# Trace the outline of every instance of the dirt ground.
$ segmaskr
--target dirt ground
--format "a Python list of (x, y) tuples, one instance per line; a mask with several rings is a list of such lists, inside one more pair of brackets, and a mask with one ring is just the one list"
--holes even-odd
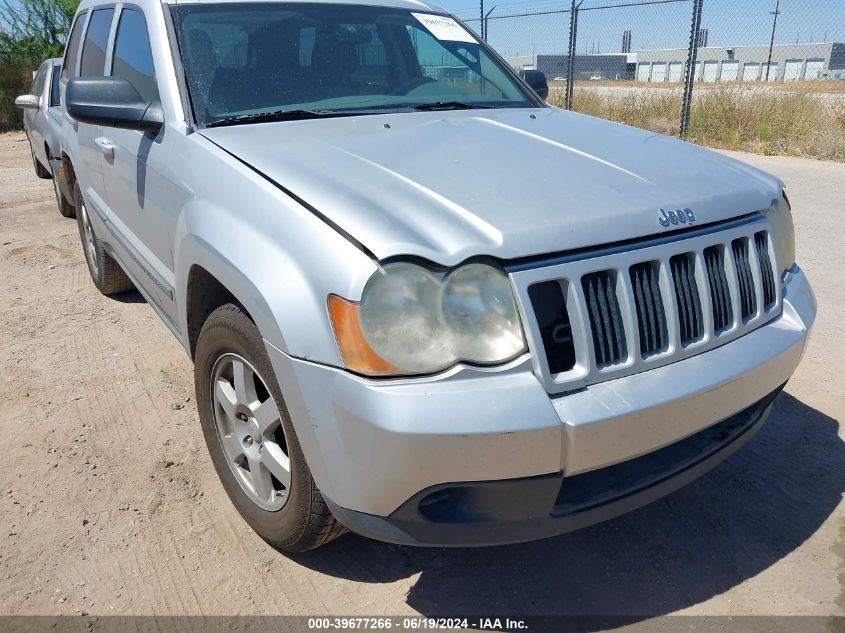
[(467, 550), (417, 549), (383, 544), (349, 535), (306, 555), (286, 556), (270, 548), (246, 526), (227, 499), (207, 455), (194, 407), (191, 363), (175, 339), (138, 294), (109, 299), (95, 291), (84, 263), (75, 222), (59, 216), (49, 181), (35, 178), (24, 134), (0, 135), (0, 456), (0, 614), (297, 614), (392, 615), (519, 614), (523, 615), (788, 614), (845, 615), (845, 506), (840, 503), (845, 485), (845, 397), (841, 383), (845, 370), (845, 273), (842, 220), (845, 209), (845, 164), (745, 155), (739, 157), (784, 178), (795, 209), (799, 260), (815, 285), (820, 313), (809, 350), (763, 431), (745, 448), (707, 476), (665, 499), (616, 520), (564, 536), (524, 545)]

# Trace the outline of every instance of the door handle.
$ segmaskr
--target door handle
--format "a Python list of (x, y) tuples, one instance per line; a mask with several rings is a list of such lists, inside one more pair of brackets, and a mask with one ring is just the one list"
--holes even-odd
[(110, 138), (104, 137), (97, 137), (94, 141), (97, 146), (102, 153), (108, 157), (113, 157), (115, 150), (115, 146), (113, 142)]

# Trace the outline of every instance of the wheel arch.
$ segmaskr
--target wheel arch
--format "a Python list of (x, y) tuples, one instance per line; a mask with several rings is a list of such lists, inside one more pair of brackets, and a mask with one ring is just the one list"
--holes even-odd
[(68, 189), (68, 191), (72, 192), (77, 179), (77, 177), (71, 160), (67, 153), (63, 151), (61, 155), (61, 160), (63, 168), (64, 176)]
[(263, 337), (278, 346), (282, 340), (281, 332), (265, 297), (246, 275), (237, 268), (211, 244), (198, 235), (188, 235), (180, 242), (175, 288), (179, 313), (180, 327), (184, 335), (184, 344), (191, 358), (195, 356), (197, 343), (203, 325), (210, 314), (219, 307), (230, 302), (239, 306), (257, 326)]
[(254, 323), (255, 320), (246, 306), (227, 286), (200, 264), (193, 264), (188, 272), (185, 293), (185, 329), (189, 354), (194, 359), (196, 352), (196, 345), (203, 326), (208, 317), (218, 308), (229, 303), (236, 304)]

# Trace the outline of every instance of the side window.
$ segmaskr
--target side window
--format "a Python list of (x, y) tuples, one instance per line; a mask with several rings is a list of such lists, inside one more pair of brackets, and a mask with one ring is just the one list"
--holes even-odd
[(83, 26), (86, 18), (86, 13), (82, 13), (77, 16), (70, 34), (65, 54), (61, 77), (66, 78), (76, 76), (77, 68), (77, 60)]
[(135, 87), (142, 99), (149, 102), (158, 98), (154, 68), (147, 26), (144, 16), (137, 9), (125, 8), (121, 13), (115, 42), (111, 75), (125, 79)]
[(106, 51), (114, 8), (96, 10), (92, 13), (86, 33), (83, 45), (79, 76), (100, 76), (104, 75)]
[(57, 64), (53, 68), (51, 79), (50, 98), (49, 107), (60, 106), (60, 72), (62, 67)]
[(39, 97), (41, 96), (43, 90), (47, 68), (47, 67), (43, 65), (39, 69), (34, 78), (31, 88), (31, 94), (35, 95)]

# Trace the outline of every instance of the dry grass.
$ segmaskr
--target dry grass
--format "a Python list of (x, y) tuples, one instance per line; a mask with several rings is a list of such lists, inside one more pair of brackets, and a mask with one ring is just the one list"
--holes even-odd
[[(790, 155), (845, 162), (845, 99), (817, 92), (815, 84), (796, 89), (731, 87), (708, 88), (695, 93), (690, 120), (688, 140), (710, 147), (773, 155)], [(679, 90), (643, 89), (607, 91), (590, 87), (576, 88), (573, 99), (574, 108), (578, 111), (666, 134), (676, 134), (681, 108), (681, 94)], [(549, 99), (553, 105), (562, 105), (560, 93), (554, 92)]]
[[(697, 81), (695, 85), (695, 91), (719, 90), (724, 88), (754, 90), (766, 90), (774, 92), (808, 92), (820, 94), (845, 94), (845, 81), (839, 80), (811, 80), (791, 82), (772, 82), (768, 83), (752, 82), (738, 80), (731, 82), (707, 83)], [(649, 82), (633, 80), (614, 80), (606, 79), (594, 81), (576, 81), (576, 87), (603, 88), (613, 88), (617, 89), (636, 88), (652, 90), (683, 90), (683, 82)], [(565, 90), (566, 81), (555, 81), (549, 78), (549, 85), (554, 89)]]
[[(677, 122), (680, 115), (682, 99), (680, 92), (654, 91), (622, 91), (610, 93), (598, 92), (589, 88), (576, 88), (573, 97), (574, 109), (583, 113), (609, 119), (629, 125), (668, 134), (677, 134)], [(551, 94), (549, 100), (551, 104), (560, 107), (564, 106), (563, 99), (557, 94)]]

